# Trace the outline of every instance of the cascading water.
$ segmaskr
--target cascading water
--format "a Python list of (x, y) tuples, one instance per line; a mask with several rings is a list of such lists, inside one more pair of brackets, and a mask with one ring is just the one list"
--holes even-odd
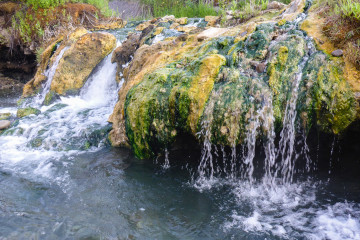
[[(297, 143), (295, 138), (296, 122), (296, 107), (302, 70), (308, 56), (312, 54), (312, 47), (308, 46), (307, 53), (302, 60), (290, 89), (278, 150), (275, 146), (275, 131), (273, 103), (274, 97), (266, 90), (257, 95), (255, 90), (267, 84), (258, 78), (251, 87), (251, 100), (256, 107), (251, 110), (246, 122), (247, 126), (243, 152), (235, 147), (228, 149), (211, 144), (211, 119), (204, 119), (200, 136), (204, 141), (202, 155), (191, 185), (185, 183), (189, 180), (188, 165), (180, 170), (170, 159), (172, 152), (165, 149), (165, 162), (161, 167), (134, 159), (126, 150), (105, 148), (106, 134), (109, 128), (107, 120), (117, 100), (117, 90), (122, 85), (115, 82), (116, 65), (111, 63), (111, 56), (106, 57), (93, 72), (78, 96), (62, 97), (49, 106), (42, 106), (39, 116), (32, 115), (19, 120), (17, 124), (0, 135), (0, 238), (9, 239), (304, 239), (324, 240), (360, 239), (360, 204), (358, 184), (335, 181), (318, 181), (310, 179), (306, 181), (297, 181), (295, 177), (294, 164), (297, 155), (294, 147)], [(311, 161), (306, 136), (304, 132), (301, 150), (306, 159), (306, 169), (311, 171), (315, 163)], [(9, 99), (10, 103), (0, 101), (0, 112), (16, 113), (15, 100)], [(44, 89), (50, 87), (52, 75), (56, 71), (57, 59), (47, 72), (48, 81)], [(123, 39), (131, 29), (123, 29), (112, 33)], [(191, 154), (182, 150), (178, 157), (183, 161)], [(264, 155), (259, 154), (257, 142), (261, 138)], [(42, 93), (37, 96), (39, 107), (46, 94)], [(297, 29), (298, 19), (296, 24), (291, 26), (292, 30)], [(264, 165), (258, 166), (259, 157)], [(280, 35), (276, 41), (284, 39)]]
[(47, 69), (44, 73), (44, 74), (46, 77), (47, 78), (42, 90), (40, 94), (37, 95), (34, 99), (33, 103), (38, 106), (39, 106), (43, 103), (47, 93), (49, 92), (51, 86), (52, 80), (54, 76), (58, 65), (63, 55), (69, 47), (67, 46), (63, 48), (58, 55), (55, 60), (51, 67)]

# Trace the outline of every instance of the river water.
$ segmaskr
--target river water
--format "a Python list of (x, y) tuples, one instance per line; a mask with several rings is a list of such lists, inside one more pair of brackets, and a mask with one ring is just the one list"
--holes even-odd
[[(14, 126), (0, 135), (0, 239), (317, 239), (360, 239), (360, 183), (358, 175), (345, 176), (330, 173), (332, 161), (352, 161), (355, 155), (347, 155), (347, 159), (328, 159), (328, 166), (318, 169), (316, 164), (311, 164), (309, 173), (300, 173), (292, 163), (285, 178), (279, 178), (268, 170), (268, 178), (258, 178), (264, 168), (260, 163), (274, 164), (274, 153), (262, 152), (255, 143), (248, 143), (251, 155), (247, 153), (246, 164), (251, 165), (251, 171), (246, 171), (245, 178), (224, 172), (216, 175), (216, 169), (231, 164), (237, 154), (224, 150), (219, 164), (214, 164), (211, 151), (189, 148), (172, 151), (157, 159), (145, 161), (137, 160), (128, 149), (111, 149), (106, 140), (106, 134), (111, 126), (106, 122), (117, 100), (117, 91), (123, 84), (115, 81), (116, 65), (112, 64), (109, 56), (99, 64), (78, 96), (64, 97), (49, 106), (42, 106), (40, 102), (44, 94), (40, 93), (33, 104), (42, 111), (38, 116), (32, 115), (15, 122)], [(15, 98), (0, 99), (0, 112), (16, 113), (17, 106)], [(120, 45), (130, 29), (124, 29), (116, 34)], [(306, 157), (299, 157), (297, 161), (306, 165), (310, 163)], [(291, 152), (291, 159), (297, 150), (292, 148), (283, 152)], [(288, 132), (292, 132), (293, 122), (290, 117)], [(283, 140), (285, 145), (296, 140), (288, 136), (289, 141)], [(210, 158), (212, 166), (211, 172), (206, 165)], [(48, 81), (51, 81), (51, 71), (48, 71)], [(289, 159), (287, 154), (284, 158), (289, 165)], [(249, 139), (257, 138), (249, 133)], [(289, 109), (295, 109), (290, 102)]]

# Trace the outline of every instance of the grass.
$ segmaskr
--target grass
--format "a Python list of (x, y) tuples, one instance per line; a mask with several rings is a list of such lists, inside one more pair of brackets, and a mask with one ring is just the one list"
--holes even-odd
[(203, 17), (211, 15), (216, 15), (218, 14), (216, 10), (212, 4), (201, 0), (196, 2), (189, 0), (141, 0), (142, 3), (150, 7), (153, 17), (161, 17), (167, 15), (173, 15), (178, 18), (179, 17)]
[(360, 2), (355, 0), (340, 0), (339, 3), (340, 4), (335, 5), (335, 13), (339, 14), (343, 17), (353, 19), (359, 21), (360, 21)]

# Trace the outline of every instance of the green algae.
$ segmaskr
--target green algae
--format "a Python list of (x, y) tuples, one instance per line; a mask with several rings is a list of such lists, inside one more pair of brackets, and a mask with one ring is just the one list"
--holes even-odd
[(20, 118), (22, 118), (33, 114), (37, 115), (41, 113), (41, 111), (35, 108), (29, 107), (25, 108), (18, 109), (17, 113), (17, 117)]
[[(277, 132), (281, 130), (286, 107), (291, 98), (296, 78), (304, 71), (299, 88), (299, 95), (297, 107), (298, 117), (297, 121), (307, 131), (315, 124), (323, 131), (339, 134), (356, 119), (356, 102), (352, 91), (342, 76), (342, 67), (320, 52), (313, 54), (302, 70), (300, 66), (306, 55), (307, 43), (303, 31), (291, 30), (285, 35), (273, 42), (273, 38), (279, 35), (278, 30), (288, 28), (292, 24), (285, 21), (283, 25), (272, 23), (260, 24), (248, 38), (238, 42), (232, 37), (215, 38), (205, 42), (179, 60), (144, 76), (143, 80), (128, 92), (125, 103), (125, 123), (127, 136), (136, 156), (140, 158), (150, 158), (170, 147), (180, 133), (192, 134), (202, 142), (206, 136), (211, 143), (226, 146), (234, 146), (244, 143), (247, 131), (251, 128), (254, 114), (262, 109), (272, 114)], [(267, 71), (258, 73), (252, 65), (253, 61), (266, 63)], [(272, 104), (271, 113), (266, 108), (265, 103)], [(268, 126), (263, 126), (259, 131), (265, 134)], [(264, 123), (272, 119), (260, 119)], [(192, 38), (188, 38), (188, 44)]]
[(356, 120), (357, 109), (357, 105), (354, 93), (344, 77), (342, 67), (340, 63), (320, 52), (317, 52), (310, 60), (304, 70), (304, 79), (301, 91), (301, 96), (300, 101), (302, 102), (301, 106), (298, 110), (302, 117), (302, 125), (309, 129), (311, 125), (315, 121), (320, 130), (328, 133), (339, 134), (345, 130), (352, 122)]

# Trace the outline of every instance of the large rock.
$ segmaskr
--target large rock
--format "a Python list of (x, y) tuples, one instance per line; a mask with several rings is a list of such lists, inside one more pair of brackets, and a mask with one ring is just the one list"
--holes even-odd
[(65, 95), (69, 93), (77, 91), (83, 86), (90, 74), (99, 62), (115, 48), (116, 44), (116, 39), (112, 34), (106, 33), (89, 33), (84, 35), (71, 46), (65, 53), (59, 63), (51, 85), (51, 90), (60, 95)]
[(11, 122), (7, 120), (0, 120), (0, 130), (6, 129), (10, 127), (11, 126)]
[(45, 70), (52, 65), (59, 54), (66, 46), (70, 46), (76, 42), (79, 38), (88, 33), (88, 32), (85, 28), (81, 27), (76, 29), (76, 30), (67, 36), (60, 36), (48, 45), (44, 51), (42, 52), (36, 73), (33, 79), (26, 84), (23, 89), (23, 97), (29, 97), (36, 94), (41, 87), (43, 83), (47, 80), (46, 76), (44, 74)]
[[(191, 136), (200, 143), (207, 141), (215, 145), (234, 147), (245, 142), (250, 133), (257, 132), (257, 136), (265, 140), (270, 136), (281, 131), (288, 104), (294, 96), (294, 82), (299, 81), (296, 122), (306, 132), (314, 126), (327, 133), (340, 134), (357, 118), (357, 103), (353, 92), (343, 75), (343, 65), (339, 62), (340, 58), (332, 58), (321, 52), (308, 50), (307, 34), (296, 29), (296, 23), (291, 21), (303, 11), (304, 1), (296, 0), (288, 8), (287, 13), (270, 19), (259, 20), (233, 29), (219, 29), (211, 28), (199, 34), (193, 32), (151, 45), (144, 44), (136, 50), (133, 59), (123, 72), (125, 82), (119, 93), (119, 100), (109, 120), (113, 125), (109, 138), (113, 146), (130, 145), (138, 158), (150, 158), (172, 147), (179, 136)], [(279, 19), (284, 19), (285, 24), (278, 24)], [(305, 59), (307, 64), (302, 64)]]

